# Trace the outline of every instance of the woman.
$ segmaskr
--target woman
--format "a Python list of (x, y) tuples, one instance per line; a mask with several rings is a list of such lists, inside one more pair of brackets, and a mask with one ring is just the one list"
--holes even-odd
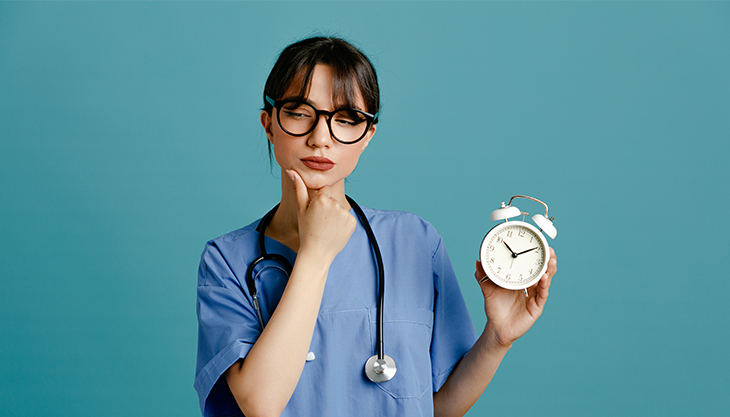
[[(280, 204), (265, 219), (209, 242), (201, 258), (198, 287), (199, 345), (196, 384), (203, 416), (248, 415), (377, 416), (463, 415), (481, 395), (513, 341), (526, 332), (542, 312), (557, 262), (553, 252), (547, 272), (526, 299), (521, 292), (504, 290), (487, 281), (481, 283), (488, 323), (477, 338), (441, 238), (429, 223), (414, 214), (361, 208), (367, 221), (358, 218), (356, 204), (345, 196), (345, 181), (376, 132), (379, 92), (375, 72), (369, 60), (349, 43), (337, 38), (309, 38), (291, 45), (281, 53), (265, 85), (261, 122), (282, 174)], [(366, 360), (377, 351), (378, 313), (384, 314), (382, 326), (384, 353), (397, 360), (397, 371), (390, 381), (372, 383), (362, 368)], [(375, 252), (381, 253), (386, 277), (384, 309), (378, 309), (379, 276)], [(259, 230), (265, 235), (265, 250), (285, 260), (254, 262), (260, 255)], [(367, 227), (372, 227), (379, 251), (368, 235)], [(485, 276), (478, 262), (475, 277), (479, 280)], [(253, 288), (247, 284), (247, 273), (256, 281)]]

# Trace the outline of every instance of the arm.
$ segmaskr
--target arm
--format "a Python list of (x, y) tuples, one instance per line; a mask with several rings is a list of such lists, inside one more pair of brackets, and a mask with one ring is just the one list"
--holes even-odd
[[(538, 284), (529, 290), (529, 297), (525, 298), (521, 291), (510, 291), (497, 286), (488, 280), (480, 284), (485, 301), (485, 310), (488, 320), (483, 332), (475, 344), (456, 366), (440, 390), (434, 394), (434, 416), (462, 416), (469, 410), (489, 384), (505, 355), (515, 340), (522, 336), (534, 323), (541, 314), (548, 296), (548, 292), (552, 278), (557, 271), (557, 259), (555, 253), (551, 248), (551, 256), (546, 274), (542, 277)], [(478, 282), (486, 275), (478, 261), (475, 276)]]
[(291, 397), (302, 373), (313, 334), (330, 265), (334, 258), (346, 244), (355, 228), (356, 220), (330, 196), (326, 187), (322, 189), (309, 200), (306, 187), (299, 176), (295, 174), (294, 181), (299, 207), (299, 225), (300, 247), (292, 272), (279, 304), (261, 335), (246, 357), (236, 362), (225, 374), (230, 389), (243, 413), (248, 417), (275, 415), (280, 415)]

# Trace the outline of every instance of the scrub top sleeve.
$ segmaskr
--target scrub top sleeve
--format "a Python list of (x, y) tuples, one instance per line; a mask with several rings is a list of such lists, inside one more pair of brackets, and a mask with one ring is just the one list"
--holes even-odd
[(434, 307), (434, 321), (431, 351), (433, 392), (438, 391), (450, 374), (452, 369), (469, 350), (478, 338), (466, 306), (455, 274), (442, 240), (437, 232), (433, 229), (430, 239), (435, 250), (432, 260), (435, 296)]
[(260, 335), (261, 330), (255, 311), (249, 302), (246, 286), (240, 284), (246, 277), (237, 277), (230, 268), (228, 263), (214, 243), (209, 243), (202, 255), (198, 273), (197, 310), (199, 324), (198, 351), (195, 382), (194, 386), (198, 394), (201, 410), (204, 416), (240, 415), (240, 411), (222, 374), (240, 358), (244, 358)]

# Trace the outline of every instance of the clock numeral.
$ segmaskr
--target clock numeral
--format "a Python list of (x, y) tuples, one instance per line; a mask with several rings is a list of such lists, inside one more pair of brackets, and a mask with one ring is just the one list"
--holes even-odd
[(489, 245), (487, 249), (491, 252), (494, 251), (494, 247), (493, 245)]
[(530, 238), (530, 242), (531, 244), (534, 238), (534, 236), (531, 236)]
[(499, 236), (496, 238), (496, 242), (498, 243), (502, 242), (502, 238), (503, 237)]
[(519, 277), (520, 282), (523, 278), (523, 274), (520, 274)]
[(524, 237), (525, 235), (525, 231), (519, 231), (518, 233), (518, 237)]
[(511, 274), (507, 274), (505, 278), (505, 279), (509, 281), (511, 277)]
[(512, 237), (513, 231), (508, 231), (506, 234), (507, 237)]
[(488, 262), (493, 264), (495, 261), (495, 259), (494, 258), (490, 258), (489, 260), (490, 261)]
[(530, 270), (528, 274), (528, 275), (532, 275), (534, 270), (535, 269), (530, 269)]
[(500, 273), (502, 268), (501, 267), (497, 267), (497, 273)]

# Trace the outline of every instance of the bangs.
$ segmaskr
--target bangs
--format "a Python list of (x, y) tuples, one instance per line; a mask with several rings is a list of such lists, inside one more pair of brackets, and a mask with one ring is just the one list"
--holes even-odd
[[(333, 87), (332, 100), (334, 108), (353, 108), (368, 112), (372, 112), (367, 103), (364, 92), (361, 92), (357, 81), (357, 77), (352, 68), (340, 67), (324, 62), (309, 62), (306, 68), (302, 68), (297, 75), (293, 78), (289, 87), (299, 84), (299, 92), (296, 98), (304, 100), (308, 97), (311, 84), (311, 79), (317, 64), (328, 65), (332, 70), (332, 83)], [(358, 105), (358, 94), (360, 99)]]
[(265, 93), (276, 99), (283, 99), (287, 91), (299, 91), (294, 98), (305, 100), (309, 94), (314, 67), (319, 64), (327, 65), (331, 69), (333, 90), (332, 101), (335, 108), (353, 108), (373, 114), (377, 113), (380, 105), (377, 78), (372, 64), (362, 52), (343, 40), (334, 38), (311, 38), (290, 46), (283, 51), (269, 76), (265, 88)]

